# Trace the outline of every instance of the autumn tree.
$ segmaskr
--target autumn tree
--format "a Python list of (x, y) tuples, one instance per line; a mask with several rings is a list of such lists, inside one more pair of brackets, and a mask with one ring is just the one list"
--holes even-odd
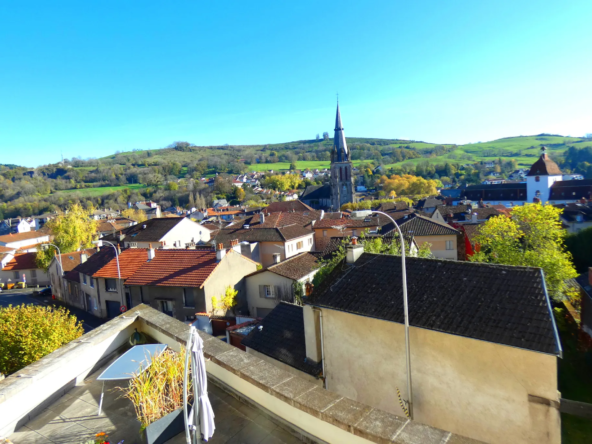
[[(46, 227), (50, 230), (54, 238), (52, 243), (56, 244), (62, 254), (86, 248), (92, 247), (92, 242), (97, 235), (97, 227), (98, 223), (92, 216), (93, 208), (85, 209), (79, 204), (73, 204), (64, 212), (58, 214), (57, 216), (46, 223)], [(37, 265), (46, 271), (51, 261), (54, 256), (56, 251), (52, 245), (45, 249), (42, 248), (38, 250), (36, 258)]]
[(136, 221), (137, 223), (141, 223), (147, 220), (147, 217), (145, 211), (139, 209), (129, 208), (127, 209), (122, 211), (121, 214), (123, 217)]
[(438, 182), (420, 177), (406, 174), (407, 175), (392, 175), (391, 177), (383, 176), (379, 179), (379, 183), (383, 185), (383, 190), (387, 196), (392, 190), (398, 195), (414, 195), (427, 194), (432, 195), (437, 193), (437, 188)]
[(238, 305), (238, 301), (237, 297), (238, 291), (229, 285), (225, 290), (225, 294), (219, 297), (213, 296), (212, 299), (212, 305), (213, 311), (220, 310), (225, 314), (229, 311), (234, 311), (234, 308)]
[(561, 300), (565, 296), (571, 296), (565, 281), (577, 276), (570, 253), (566, 251), (564, 242), (566, 234), (561, 225), (559, 217), (563, 210), (551, 206), (537, 203), (514, 207), (511, 213), (511, 217), (501, 216), (493, 217), (483, 224), (476, 239), (480, 250), (470, 257), (470, 261), (520, 266), (539, 267), (544, 271), (545, 281), (550, 296), (557, 300)]
[(9, 375), (40, 359), (67, 343), (79, 337), (83, 334), (82, 324), (64, 308), (55, 308), (46, 306), (28, 305), (0, 307), (0, 374)]

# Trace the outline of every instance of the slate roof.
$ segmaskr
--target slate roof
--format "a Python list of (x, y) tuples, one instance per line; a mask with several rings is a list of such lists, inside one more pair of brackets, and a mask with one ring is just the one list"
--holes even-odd
[(444, 235), (457, 235), (459, 232), (447, 224), (421, 216), (416, 215), (412, 215), (412, 217), (399, 224), (403, 235), (413, 235), (414, 237), (421, 236)]
[(115, 252), (113, 248), (109, 246), (103, 248), (98, 252), (89, 257), (85, 262), (78, 265), (72, 270), (90, 276), (92, 276), (99, 270), (104, 266), (111, 260), (115, 258)]
[[(406, 262), (410, 325), (417, 327), (555, 355), (560, 355), (561, 351), (541, 270), (537, 268), (519, 267), (409, 257)], [(314, 305), (398, 323), (404, 323), (400, 257), (363, 253), (352, 267), (342, 263), (314, 290), (309, 302)]]
[(326, 260), (331, 258), (335, 252), (339, 249), (343, 241), (347, 236), (334, 236), (332, 237), (320, 237), (315, 243), (315, 248), (316, 250), (314, 254), (320, 259)]
[(527, 176), (557, 175), (561, 175), (563, 174), (557, 164), (552, 160), (549, 157), (545, 152), (540, 157), (532, 166), (530, 170), (526, 175)]
[[(490, 207), (487, 207), (483, 208), (477, 208), (472, 210), (470, 214), (476, 213), (479, 220), (488, 219), (492, 217), (501, 215), (502, 213), (495, 208)], [(467, 220), (470, 220), (471, 216), (472, 215), (467, 214), (466, 216)]]
[(80, 277), (79, 273), (73, 270), (66, 272), (64, 276), (66, 280), (67, 280), (80, 283)]
[(300, 197), (300, 200), (315, 200), (330, 199), (330, 186), (326, 184), (324, 185), (310, 185), (306, 187), (303, 193)]
[(223, 243), (225, 247), (229, 247), (232, 240), (252, 242), (283, 242), (314, 233), (310, 230), (297, 225), (290, 226), (275, 228), (228, 228), (220, 230), (217, 234), (214, 241), (214, 244)]
[(486, 200), (522, 202), (527, 199), (526, 188), (527, 183), (507, 183), (503, 184), (482, 185), (483, 184), (466, 187), (461, 194), (464, 198), (475, 201)]
[(271, 228), (282, 227), (292, 225), (299, 225), (304, 227), (310, 225), (312, 221), (320, 219), (322, 214), (321, 210), (307, 210), (305, 211), (283, 212), (277, 212), (263, 215), (264, 222), (261, 224), (261, 218), (262, 214), (258, 213), (239, 221), (235, 221), (231, 226), (241, 226), (247, 224), (252, 228)]
[(30, 253), (16, 254), (6, 265), (2, 270), (5, 271), (27, 270), (34, 269), (40, 269), (36, 264), (36, 252), (32, 252)]
[[(125, 236), (124, 240), (130, 242), (158, 242), (184, 218), (152, 218), (136, 225), (122, 229), (121, 231)], [(108, 236), (103, 239), (107, 239), (112, 236)]]
[(582, 198), (592, 199), (592, 179), (586, 179), (582, 180), (557, 181), (551, 186), (549, 200), (578, 200)]
[(457, 216), (462, 213), (466, 213), (471, 207), (470, 205), (438, 205), (436, 208), (443, 217), (445, 218), (449, 215)]
[[(218, 263), (216, 259), (216, 252), (212, 250), (192, 250), (164, 249), (158, 251), (154, 259), (149, 262), (145, 262), (126, 282), (126, 286), (157, 286), (180, 287), (197, 287), (202, 288), (205, 282), (216, 268)], [(230, 251), (228, 254), (237, 254)]]
[[(121, 278), (125, 280), (135, 274), (142, 265), (148, 261), (148, 250), (146, 249), (128, 248), (130, 249), (123, 250), (119, 256), (119, 266)], [(93, 277), (112, 278), (118, 278), (117, 260), (113, 258), (93, 274)], [(155, 250), (155, 254), (157, 255), (164, 250)]]
[(306, 361), (305, 339), (303, 313), (303, 307), (284, 302), (280, 302), (261, 322), (259, 326), (253, 329), (250, 334), (241, 341), (243, 345), (304, 372), (314, 376), (320, 375), (323, 363), (315, 364)]
[(306, 276), (316, 269), (319, 265), (316, 257), (312, 253), (305, 252), (287, 259), (277, 264), (272, 265), (265, 270), (293, 280), (298, 280)]
[(373, 208), (373, 210), (378, 211), (386, 212), (397, 211), (406, 210), (410, 208), (406, 202), (383, 202), (385, 203), (381, 203), (378, 207)]
[(475, 241), (476, 236), (480, 234), (479, 230), (484, 223), (485, 222), (480, 222), (482, 223), (463, 223), (462, 226), (463, 227), (468, 238), (471, 243), (474, 243)]
[(424, 199), (418, 201), (416, 208), (422, 210), (420, 209), (429, 208), (433, 208), (441, 204), (442, 204), (442, 200), (431, 196)]
[(294, 201), (274, 202), (262, 210), (268, 213), (280, 212), (297, 211), (310, 211), (314, 209), (299, 200), (292, 200)]

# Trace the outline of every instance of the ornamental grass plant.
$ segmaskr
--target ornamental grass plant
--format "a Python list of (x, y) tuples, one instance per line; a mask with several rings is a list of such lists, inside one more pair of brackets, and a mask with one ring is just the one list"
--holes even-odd
[[(183, 406), (183, 393), (185, 349), (182, 349), (180, 353), (167, 349), (157, 357), (153, 359), (151, 365), (144, 371), (130, 380), (129, 386), (122, 389), (125, 397), (132, 401), (139, 421), (143, 429), (151, 424)], [(192, 392), (191, 379), (190, 376), (188, 390), (189, 402), (192, 398)]]

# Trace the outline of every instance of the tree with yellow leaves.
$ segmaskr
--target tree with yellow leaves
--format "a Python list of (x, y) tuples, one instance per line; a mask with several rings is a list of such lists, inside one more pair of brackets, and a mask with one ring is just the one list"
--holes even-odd
[(225, 291), (225, 294), (219, 297), (213, 296), (212, 299), (212, 304), (213, 312), (219, 310), (226, 314), (229, 310), (233, 310), (238, 304), (237, 296), (238, 292), (237, 290), (230, 286), (228, 286)]
[[(47, 222), (46, 226), (54, 237), (53, 241), (59, 248), (62, 254), (92, 247), (92, 242), (97, 236), (97, 227), (98, 223), (92, 216), (93, 208), (85, 209), (77, 203), (72, 205), (64, 212), (60, 213), (54, 218)], [(38, 266), (46, 271), (51, 261), (55, 254), (56, 250), (52, 245), (45, 249), (38, 249), (36, 260)]]
[(145, 211), (139, 209), (129, 208), (127, 209), (122, 211), (121, 214), (123, 217), (136, 221), (137, 223), (141, 223), (147, 220), (147, 217)]
[(577, 276), (570, 253), (566, 251), (564, 241), (566, 234), (561, 225), (559, 217), (563, 210), (554, 207), (548, 204), (533, 203), (514, 207), (511, 213), (511, 217), (503, 216), (493, 217), (483, 224), (475, 241), (480, 245), (480, 250), (470, 257), (470, 261), (520, 266), (539, 267), (543, 270), (546, 285), (550, 295), (557, 300), (561, 300), (564, 296), (571, 297), (570, 290), (564, 281)]
[(430, 180), (417, 176), (405, 174), (407, 175), (393, 175), (389, 178), (383, 175), (378, 181), (383, 187), (383, 191), (388, 195), (394, 191), (396, 195), (416, 195), (425, 194), (432, 195), (437, 193), (437, 187), (438, 183), (434, 180)]

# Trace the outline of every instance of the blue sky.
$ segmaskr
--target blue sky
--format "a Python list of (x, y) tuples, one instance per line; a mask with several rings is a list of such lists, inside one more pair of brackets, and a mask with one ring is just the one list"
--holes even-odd
[(535, 1), (320, 1), (146, 1), (55, 2), (22, 0), (0, 2), (0, 162), (32, 166), (59, 161), (62, 151), (65, 157), (99, 157), (121, 150), (161, 148), (178, 139), (202, 145), (272, 143), (314, 138), (315, 134), (333, 130), (336, 92), (339, 94), (346, 136), (414, 139), (442, 143), (464, 143), (545, 132), (576, 136), (592, 132), (592, 34), (590, 30), (591, 0)]

